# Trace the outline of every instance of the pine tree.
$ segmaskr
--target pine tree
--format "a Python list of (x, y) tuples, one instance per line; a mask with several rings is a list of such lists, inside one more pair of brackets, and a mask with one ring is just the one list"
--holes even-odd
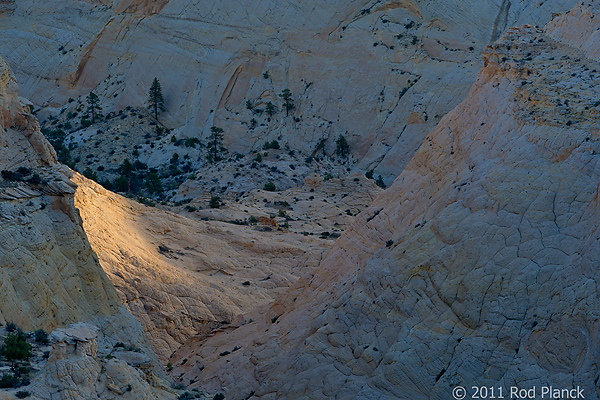
[(88, 106), (87, 110), (91, 115), (92, 123), (95, 123), (95, 119), (96, 113), (102, 110), (102, 108), (99, 103), (99, 98), (95, 93), (91, 92), (90, 93), (86, 99)]
[(336, 141), (336, 153), (339, 157), (344, 158), (348, 157), (349, 151), (349, 145), (345, 137), (341, 135), (340, 135)]
[(271, 117), (275, 114), (276, 110), (276, 109), (273, 103), (272, 102), (268, 102), (265, 109), (265, 113)]
[(209, 153), (209, 160), (216, 162), (219, 160), (218, 155), (223, 139), (223, 134), (224, 130), (220, 127), (212, 126), (211, 129), (211, 133), (209, 137), (208, 147)]
[(282, 92), (279, 96), (284, 100), (284, 104), (283, 105), (286, 110), (286, 116), (289, 116), (289, 111), (295, 108), (294, 101), (292, 98), (292, 94), (290, 90), (286, 88)]
[(155, 119), (158, 120), (158, 111), (165, 111), (163, 94), (162, 93), (162, 89), (160, 83), (156, 77), (155, 77), (152, 83), (149, 93), (148, 101), (150, 109), (153, 110)]
[(27, 343), (25, 334), (21, 331), (16, 332), (18, 333), (12, 333), (8, 335), (4, 340), (4, 344), (0, 348), (0, 354), (4, 356), (10, 362), (14, 368), (14, 360), (26, 360), (32, 356), (31, 349), (31, 345)]

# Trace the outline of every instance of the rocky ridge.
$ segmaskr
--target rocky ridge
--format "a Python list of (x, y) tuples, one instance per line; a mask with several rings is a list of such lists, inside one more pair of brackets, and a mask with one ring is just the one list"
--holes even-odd
[(587, 397), (598, 397), (598, 314), (600, 298), (597, 286), (598, 155), (600, 151), (598, 116), (598, 89), (593, 83), (600, 69), (596, 42), (587, 42), (600, 11), (594, 3), (584, 3), (542, 29), (529, 26), (510, 29), (484, 52), (483, 67), (465, 100), (440, 121), (392, 187), (381, 194), (336, 243), (313, 278), (301, 282), (252, 323), (205, 339), (191, 341), (173, 357), (173, 364), (185, 357), (189, 361), (178, 368), (184, 379), (198, 379), (197, 386), (223, 388), (230, 398), (342, 398), (365, 399), (396, 398), (451, 398), (453, 387), (478, 385), (525, 388), (546, 385), (569, 388), (580, 385)]

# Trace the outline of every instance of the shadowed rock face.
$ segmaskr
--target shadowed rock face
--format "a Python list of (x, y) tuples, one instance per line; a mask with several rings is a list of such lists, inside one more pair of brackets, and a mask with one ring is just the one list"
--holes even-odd
[[(332, 2), (306, 0), (283, 3), (276, 1), (140, 1), (86, 1), (58, 0), (49, 5), (38, 0), (24, 0), (12, 5), (14, 12), (0, 19), (0, 44), (14, 66), (26, 96), (39, 105), (56, 107), (93, 89), (105, 102), (105, 112), (145, 104), (150, 83), (155, 76), (161, 80), (168, 112), (160, 118), (170, 127), (182, 127), (179, 136), (207, 136), (212, 124), (225, 128), (225, 146), (231, 150), (243, 152), (261, 145), (265, 139), (276, 140), (309, 154), (322, 139), (327, 139), (327, 152), (332, 153), (337, 136), (346, 134), (361, 169), (376, 168), (389, 182), (403, 170), (429, 131), (464, 97), (481, 66), (481, 50), (509, 26), (525, 24), (544, 25), (554, 12), (567, 11), (576, 1), (572, 0), (527, 1), (431, 0), (347, 0)], [(262, 111), (270, 101), (280, 110), (270, 121), (246, 108), (247, 100)], [(279, 94), (287, 87), (292, 91), (296, 107), (287, 117)], [(250, 119), (257, 118), (258, 128), (249, 130)]]
[(600, 93), (594, 82), (600, 70), (597, 48), (585, 41), (599, 15), (597, 7), (585, 5), (552, 22), (545, 30), (528, 27), (511, 29), (484, 52), (484, 66), (465, 100), (440, 122), (390, 189), (382, 193), (367, 212), (362, 213), (325, 258), (316, 276), (276, 302), (270, 311), (253, 323), (200, 342), (191, 342), (173, 358), (189, 357), (186, 378), (198, 375), (200, 387), (224, 387), (233, 399), (243, 399), (253, 390), (258, 398), (449, 399), (453, 387), (479, 385), (528, 388), (545, 385), (563, 388), (581, 386), (588, 397), (597, 397), (599, 338), (598, 253), (600, 130), (598, 100)]

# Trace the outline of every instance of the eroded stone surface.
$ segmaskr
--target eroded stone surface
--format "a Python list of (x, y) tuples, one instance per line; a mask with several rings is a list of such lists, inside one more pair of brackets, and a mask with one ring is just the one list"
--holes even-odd
[[(598, 224), (598, 158), (600, 143), (597, 100), (600, 94), (594, 83), (600, 68), (596, 54), (597, 42), (577, 42), (586, 35), (568, 34), (570, 24), (576, 24), (572, 32), (587, 32), (599, 15), (598, 5), (586, 4), (557, 19), (545, 30), (528, 26), (511, 29), (484, 53), (484, 66), (465, 100), (441, 121), (397, 180), (362, 214), (321, 263), (319, 273), (276, 302), (270, 310), (247, 325), (183, 347), (173, 359), (190, 358), (182, 370), (185, 379), (197, 376), (202, 387), (223, 387), (233, 399), (242, 399), (253, 390), (257, 398), (449, 399), (453, 387), (478, 385), (528, 388), (545, 385), (564, 388), (580, 385), (591, 399), (597, 397), (599, 296), (597, 284)], [(577, 18), (591, 13), (595, 18)]]
[(113, 353), (116, 358), (102, 359), (97, 357), (97, 341), (99, 328), (90, 324), (78, 323), (66, 328), (57, 330), (51, 333), (50, 338), (52, 348), (47, 362), (33, 381), (30, 390), (32, 400), (111, 400), (116, 398), (152, 400), (177, 398), (176, 392), (166, 388), (163, 382), (153, 374), (152, 360), (140, 353), (122, 351)]

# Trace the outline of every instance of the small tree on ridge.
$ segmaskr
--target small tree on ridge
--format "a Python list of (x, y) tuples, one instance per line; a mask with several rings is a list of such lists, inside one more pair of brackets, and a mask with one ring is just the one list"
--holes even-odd
[(153, 111), (155, 119), (158, 120), (158, 111), (165, 111), (163, 94), (162, 93), (162, 89), (160, 83), (156, 77), (155, 77), (152, 83), (151, 87), (149, 91), (148, 104), (149, 102), (149, 108)]
[(223, 139), (223, 134), (224, 130), (220, 127), (212, 126), (211, 129), (211, 133), (209, 136), (208, 146), (209, 154), (209, 160), (215, 162), (219, 161), (218, 155)]
[(99, 103), (99, 98), (95, 93), (91, 92), (90, 93), (86, 98), (88, 105), (87, 111), (90, 113), (91, 117), (92, 123), (95, 123), (95, 119), (97, 112), (101, 111), (103, 109), (102, 108)]
[(284, 101), (283, 105), (286, 110), (286, 116), (289, 116), (289, 111), (295, 108), (294, 101), (292, 98), (292, 94), (290, 90), (290, 89), (285, 88), (279, 96), (284, 100)]
[(345, 137), (341, 135), (340, 135), (336, 141), (336, 153), (339, 157), (344, 158), (348, 157), (348, 156), (350, 149), (349, 145)]

